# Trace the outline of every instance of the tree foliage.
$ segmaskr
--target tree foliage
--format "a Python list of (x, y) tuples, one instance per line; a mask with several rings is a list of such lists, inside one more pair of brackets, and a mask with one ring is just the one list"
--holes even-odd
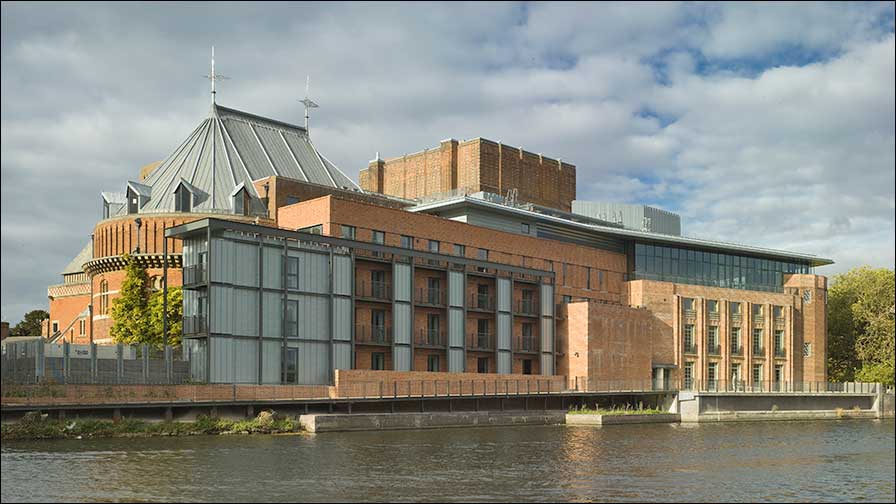
[(10, 330), (10, 336), (40, 336), (42, 332), (42, 322), (49, 318), (49, 314), (47, 311), (38, 309), (30, 311), (24, 315), (23, 319)]
[(839, 381), (859, 380), (880, 382), (894, 384), (894, 353), (896, 349), (894, 334), (894, 287), (896, 283), (893, 270), (862, 267), (834, 277), (828, 295), (828, 369), (831, 379)]
[[(174, 346), (180, 345), (182, 340), (182, 289), (179, 287), (168, 288), (167, 305), (168, 319), (168, 333), (167, 344)], [(152, 339), (151, 343), (158, 347), (163, 347), (165, 343), (163, 328), (163, 318), (164, 308), (163, 303), (164, 297), (162, 291), (156, 291), (151, 296), (149, 302), (149, 313)]]
[[(126, 274), (119, 296), (112, 301), (111, 314), (115, 323), (110, 331), (116, 343), (135, 345), (148, 344), (161, 349), (165, 343), (163, 335), (163, 291), (153, 292), (150, 288), (148, 275), (131, 256), (127, 255), (124, 258), (126, 265)], [(179, 345), (181, 341), (182, 325), (182, 292), (180, 288), (168, 289), (168, 345)]]

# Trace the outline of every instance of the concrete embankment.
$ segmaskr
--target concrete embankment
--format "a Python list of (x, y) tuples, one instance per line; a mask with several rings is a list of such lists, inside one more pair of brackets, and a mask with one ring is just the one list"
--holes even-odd
[(597, 426), (608, 425), (644, 424), (655, 423), (679, 423), (681, 419), (679, 414), (619, 414), (613, 415), (591, 414), (566, 414), (564, 422), (568, 425)]
[(425, 413), (368, 413), (346, 414), (312, 414), (299, 416), (299, 422), (307, 432), (326, 432), (384, 430), (421, 429), (533, 425), (555, 425), (564, 423), (566, 411), (549, 411), (536, 412), (447, 412)]

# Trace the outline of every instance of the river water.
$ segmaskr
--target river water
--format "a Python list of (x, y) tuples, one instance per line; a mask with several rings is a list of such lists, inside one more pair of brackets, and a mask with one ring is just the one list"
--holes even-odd
[(843, 420), (836, 421), (586, 427), (547, 426), (348, 433), (282, 436), (237, 436), (8, 442), (2, 443), (2, 501), (170, 501), (512, 501), (894, 501), (894, 421)]

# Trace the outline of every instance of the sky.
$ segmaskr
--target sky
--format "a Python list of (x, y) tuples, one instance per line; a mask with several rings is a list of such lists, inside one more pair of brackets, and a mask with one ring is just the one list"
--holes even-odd
[(810, 253), (836, 261), (815, 271), (830, 276), (860, 265), (894, 268), (894, 174), (895, 160), (894, 3), (585, 3), (472, 3), (344, 4), (328, 3), (114, 4), (2, 2), (2, 42), (2, 153), (2, 214), (2, 319), (15, 323), (30, 309), (47, 308), (46, 287), (62, 281), (59, 273), (87, 242), (101, 214), (101, 190), (122, 192), (143, 165), (166, 158), (206, 116), (210, 102), (208, 72), (211, 45), (216, 46), (216, 71), (231, 78), (218, 83), (218, 104), (301, 125), (306, 75), (311, 77), (311, 96), (321, 107), (312, 111), (311, 134), (318, 149), (354, 180), (377, 152), (387, 158), (437, 146), (442, 139), (488, 138), (575, 164), (578, 199), (652, 204), (681, 214), (683, 235)]

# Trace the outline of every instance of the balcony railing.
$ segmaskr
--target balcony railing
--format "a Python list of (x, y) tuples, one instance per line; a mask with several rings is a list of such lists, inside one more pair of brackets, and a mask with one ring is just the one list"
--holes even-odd
[(444, 331), (431, 329), (421, 329), (416, 333), (415, 346), (422, 347), (429, 347), (442, 348), (446, 346), (446, 334)]
[(494, 301), (492, 297), (488, 295), (475, 293), (470, 296), (469, 308), (473, 309), (493, 311), (494, 309)]
[(185, 287), (194, 286), (200, 286), (207, 283), (208, 278), (207, 275), (207, 270), (205, 264), (198, 264), (194, 265), (186, 266), (183, 269), (183, 284)]
[(786, 357), (786, 350), (783, 348), (775, 348), (774, 352), (774, 356), (782, 358)]
[(517, 313), (524, 315), (533, 316), (537, 316), (537, 304), (535, 299), (522, 299), (518, 301), (517, 308)]
[(515, 341), (516, 345), (514, 347), (517, 352), (537, 353), (539, 350), (539, 341), (538, 337), (534, 335), (528, 336), (518, 336)]
[(391, 290), (388, 282), (381, 282), (377, 281), (373, 282), (365, 282), (356, 282), (356, 289), (355, 293), (356, 297), (387, 301), (391, 299)]
[(494, 335), (490, 333), (473, 333), (469, 335), (468, 348), (474, 350), (480, 350), (489, 351), (494, 350)]
[(689, 343), (685, 342), (684, 347), (684, 353), (687, 354), (692, 354), (696, 355), (697, 353), (697, 345), (693, 343)]
[(390, 345), (392, 342), (392, 328), (387, 326), (369, 325), (357, 325), (355, 329), (355, 343), (379, 345)]
[(731, 350), (731, 355), (736, 356), (742, 356), (743, 354), (743, 347), (739, 345), (735, 346), (733, 346)]
[(182, 330), (183, 334), (193, 335), (194, 334), (207, 334), (208, 330), (207, 317), (204, 315), (192, 315), (183, 317), (183, 325)]
[(716, 344), (708, 344), (707, 347), (707, 351), (708, 355), (717, 356), (721, 355), (721, 349), (720, 345)]
[(418, 305), (441, 306), (445, 306), (445, 292), (443, 289), (431, 288), (418, 288), (416, 291), (416, 296), (415, 301)]

